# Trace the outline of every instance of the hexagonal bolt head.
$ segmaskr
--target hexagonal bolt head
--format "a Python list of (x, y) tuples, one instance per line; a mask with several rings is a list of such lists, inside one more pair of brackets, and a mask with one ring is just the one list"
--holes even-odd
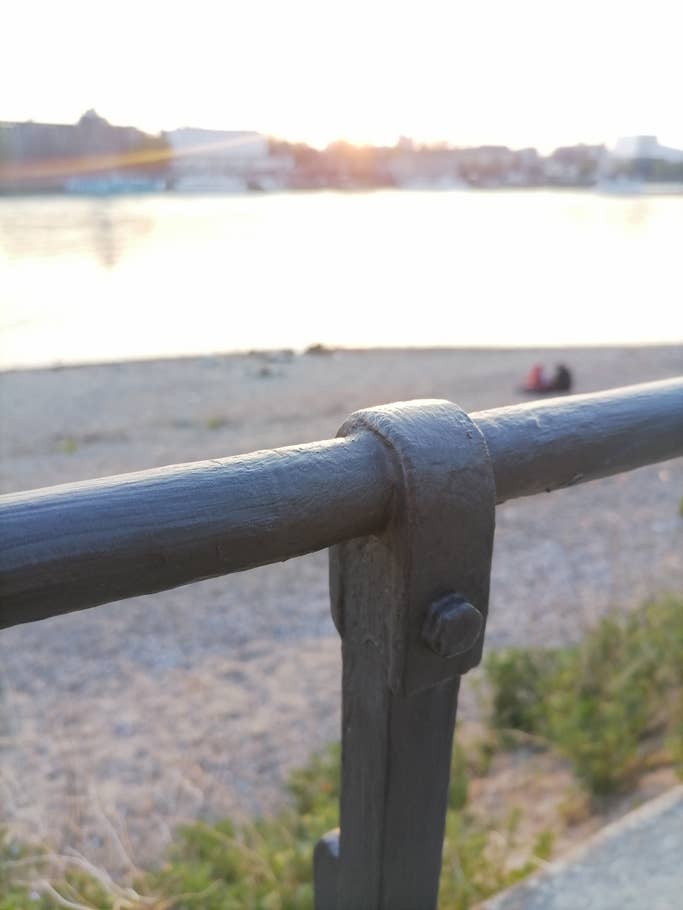
[(431, 604), (428, 610), (422, 631), (422, 638), (430, 649), (443, 658), (455, 657), (471, 649), (480, 637), (484, 624), (484, 619), (479, 610), (461, 596), (454, 594), (448, 594)]

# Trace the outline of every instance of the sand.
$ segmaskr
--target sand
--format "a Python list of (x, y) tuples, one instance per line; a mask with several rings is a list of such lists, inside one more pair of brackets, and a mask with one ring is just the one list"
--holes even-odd
[[(0, 632), (0, 820), (22, 836), (78, 849), (108, 869), (123, 869), (157, 862), (180, 820), (267, 812), (283, 802), (286, 773), (339, 734), (339, 643), (329, 615), (325, 553), (298, 560)], [(360, 407), (408, 398), (443, 397), (474, 411), (520, 401), (516, 388), (532, 361), (569, 362), (580, 393), (683, 374), (683, 347), (670, 347), (537, 352), (456, 350), (335, 352), (329, 355), (238, 355), (13, 372), (2, 375), (1, 491), (10, 491), (332, 437), (348, 413)], [(683, 589), (683, 521), (677, 511), (683, 491), (683, 458), (565, 491), (506, 504), (498, 512), (487, 646), (566, 643), (611, 607), (633, 609), (647, 596)], [(474, 717), (477, 710), (469, 678), (464, 685), (461, 716)]]

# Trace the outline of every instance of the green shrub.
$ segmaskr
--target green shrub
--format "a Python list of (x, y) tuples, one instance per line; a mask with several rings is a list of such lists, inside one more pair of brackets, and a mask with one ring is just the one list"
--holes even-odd
[[(197, 823), (183, 829), (168, 864), (155, 878), (153, 884), (157, 894), (187, 896), (174, 898), (168, 906), (173, 909), (234, 910), (249, 908), (256, 910), (306, 910), (313, 907), (313, 896), (311, 859), (314, 846), (320, 836), (338, 824), (339, 770), (339, 750), (338, 745), (293, 775), (290, 784), (294, 807), (275, 817), (235, 829), (227, 822), (211, 825)], [(457, 743), (454, 749), (448, 801), (440, 904), (456, 910), (462, 910), (531, 872), (550, 850), (550, 836), (545, 834), (520, 863), (508, 866), (512, 850), (519, 850), (517, 839), (518, 815), (513, 812), (504, 824), (505, 836), (501, 843), (498, 822), (483, 823), (466, 810), (468, 763), (462, 748)]]
[(448, 809), (456, 811), (462, 810), (465, 806), (468, 798), (468, 787), (469, 771), (467, 762), (464, 751), (458, 741), (454, 739), (448, 794)]
[(335, 746), (292, 775), (289, 786), (294, 805), (271, 818), (236, 827), (228, 820), (213, 824), (199, 822), (181, 828), (165, 868), (149, 878), (148, 885), (153, 891), (170, 897), (169, 910), (189, 910), (196, 907), (205, 910), (308, 910), (313, 908), (312, 853), (316, 841), (326, 832), (338, 824), (339, 768), (339, 747)]
[(502, 823), (483, 824), (467, 812), (451, 812), (447, 814), (439, 897), (439, 906), (451, 910), (465, 910), (484, 899), (510, 886), (536, 870), (541, 862), (546, 861), (552, 850), (553, 837), (549, 831), (541, 832), (532, 847), (522, 852), (524, 858), (512, 861), (520, 852), (518, 831), (522, 810), (515, 808), (510, 810)]
[(576, 774), (593, 795), (606, 794), (624, 787), (632, 775), (643, 767), (647, 756), (646, 739), (665, 729), (671, 759), (680, 763), (683, 755), (683, 600), (671, 597), (650, 603), (630, 615), (603, 619), (576, 647), (548, 651), (515, 649), (491, 655), (484, 664), (492, 690), (491, 724), (504, 733), (511, 729), (535, 734), (553, 744), (571, 760)]
[(489, 681), (492, 685), (492, 705), (491, 726), (500, 731), (516, 730), (531, 734), (537, 733), (542, 725), (542, 714), (541, 707), (548, 678), (552, 670), (554, 660), (554, 656), (547, 652), (516, 648), (511, 648), (496, 652), (492, 652), (488, 655), (485, 666)]
[[(671, 758), (683, 767), (683, 599), (670, 598), (647, 605), (630, 616), (603, 620), (578, 646), (550, 651), (514, 650), (491, 654), (485, 664), (492, 691), (492, 725), (499, 731), (517, 730), (554, 745), (571, 759), (579, 779), (595, 794), (620, 788), (647, 760), (648, 742), (665, 742)], [(70, 902), (98, 910), (307, 910), (313, 910), (312, 855), (317, 838), (338, 824), (340, 754), (338, 745), (293, 774), (290, 783), (291, 805), (272, 817), (239, 826), (227, 820), (212, 824), (197, 822), (180, 829), (163, 869), (145, 875), (134, 891), (112, 887), (86, 869), (72, 868), (49, 877), (45, 866), (49, 858), (43, 850), (31, 852), (0, 836), (0, 910), (53, 910)], [(473, 766), (480, 769), (490, 761), (491, 743), (487, 740), (480, 756), (467, 757), (459, 744), (454, 747), (448, 798), (439, 905), (450, 910), (464, 910), (529, 874), (551, 854), (552, 835), (544, 831), (530, 847), (519, 843), (520, 810), (511, 809), (504, 819), (482, 819), (468, 808), (468, 779)], [(27, 881), (50, 877), (53, 894), (31, 895)]]
[[(64, 898), (98, 910), (111, 910), (115, 907), (135, 910), (313, 910), (312, 855), (317, 838), (338, 824), (339, 750), (338, 745), (293, 774), (290, 784), (293, 805), (275, 816), (237, 827), (227, 820), (212, 824), (198, 821), (179, 830), (165, 866), (135, 885), (142, 898), (116, 902), (116, 894), (108, 894), (97, 880), (79, 869), (52, 881), (52, 888)], [(520, 850), (517, 834), (520, 811), (511, 811), (501, 824), (498, 820), (481, 821), (467, 809), (468, 759), (458, 744), (454, 748), (445, 835), (440, 905), (453, 910), (463, 910), (531, 872), (550, 853), (551, 837), (545, 833), (530, 849)], [(0, 869), (0, 885), (7, 884), (0, 910), (55, 910), (61, 904), (48, 894), (36, 900), (20, 885), (13, 891), (15, 878), (4, 880)]]
[(51, 906), (40, 899), (33, 900), (26, 883), (31, 877), (42, 856), (42, 851), (37, 850), (33, 851), (15, 841), (4, 829), (0, 829), (0, 910), (26, 910), (29, 906), (38, 910), (43, 910)]

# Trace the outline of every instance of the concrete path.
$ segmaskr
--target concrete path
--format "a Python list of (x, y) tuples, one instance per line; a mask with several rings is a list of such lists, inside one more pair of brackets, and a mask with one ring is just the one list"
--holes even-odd
[(480, 906), (480, 910), (683, 910), (683, 784), (653, 800), (608, 826), (560, 861)]

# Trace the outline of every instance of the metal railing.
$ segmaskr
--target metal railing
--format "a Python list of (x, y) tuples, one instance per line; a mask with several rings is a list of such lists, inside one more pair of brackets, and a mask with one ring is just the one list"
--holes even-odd
[(480, 661), (486, 619), (496, 503), (597, 479), (683, 454), (683, 378), (586, 395), (560, 398), (471, 414), (446, 401), (410, 401), (355, 413), (334, 440), (84, 482), (0, 497), (0, 628), (247, 569), (329, 547), (332, 614), (343, 643), (341, 832), (323, 837), (314, 854), (316, 905), (320, 910), (427, 908), (436, 906), (452, 740), (460, 676)]

